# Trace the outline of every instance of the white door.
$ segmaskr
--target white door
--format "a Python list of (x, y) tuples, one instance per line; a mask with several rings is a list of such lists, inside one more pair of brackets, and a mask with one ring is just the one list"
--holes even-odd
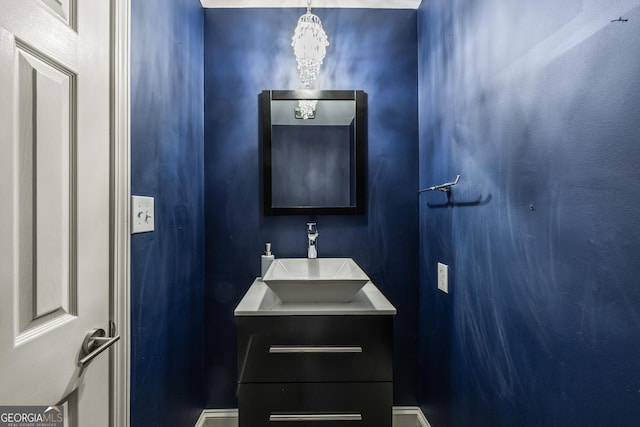
[(0, 14), (0, 405), (63, 405), (67, 426), (109, 426), (109, 351), (97, 356), (83, 368), (79, 366), (83, 355), (81, 348), (85, 336), (93, 328), (103, 328), (109, 335), (110, 211), (109, 193), (110, 153), (109, 87), (110, 69), (110, 0), (1, 0)]

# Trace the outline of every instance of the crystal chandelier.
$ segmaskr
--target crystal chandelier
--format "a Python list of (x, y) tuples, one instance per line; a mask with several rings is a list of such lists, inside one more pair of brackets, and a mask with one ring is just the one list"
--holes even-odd
[(299, 18), (292, 40), (291, 44), (294, 50), (302, 83), (307, 87), (315, 80), (326, 53), (326, 48), (329, 44), (327, 36), (323, 28), (319, 17), (311, 13), (311, 0), (307, 0), (307, 12)]

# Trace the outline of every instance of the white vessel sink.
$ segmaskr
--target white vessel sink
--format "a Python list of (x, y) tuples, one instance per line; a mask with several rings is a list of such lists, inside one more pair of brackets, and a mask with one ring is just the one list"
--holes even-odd
[(314, 259), (302, 258), (283, 258), (274, 260), (264, 276), (262, 280), (280, 299), (283, 303), (292, 302), (335, 302), (348, 303), (370, 279), (359, 266), (350, 258), (318, 258)]

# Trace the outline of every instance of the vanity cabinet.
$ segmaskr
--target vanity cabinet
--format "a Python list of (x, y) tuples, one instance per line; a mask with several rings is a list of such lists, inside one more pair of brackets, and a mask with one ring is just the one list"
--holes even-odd
[(238, 373), (239, 427), (270, 427), (282, 425), (300, 427), (358, 426), (377, 427), (391, 427), (393, 390), (392, 375), (392, 315), (294, 315), (238, 316)]

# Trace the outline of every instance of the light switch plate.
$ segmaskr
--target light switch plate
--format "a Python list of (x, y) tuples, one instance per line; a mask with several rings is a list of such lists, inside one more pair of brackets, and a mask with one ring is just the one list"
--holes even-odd
[(138, 196), (131, 196), (131, 234), (154, 231), (154, 221), (155, 217), (154, 208), (154, 197)]
[(437, 269), (438, 267), (438, 289), (446, 293), (448, 293), (448, 266), (445, 264), (438, 262)]

